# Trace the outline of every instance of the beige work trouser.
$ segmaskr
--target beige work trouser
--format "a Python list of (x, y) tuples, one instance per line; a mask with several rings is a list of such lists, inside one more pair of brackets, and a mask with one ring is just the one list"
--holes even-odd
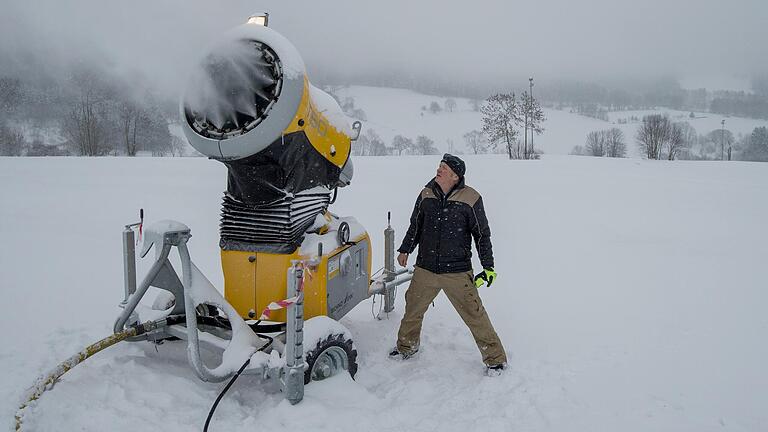
[(506, 354), (500, 340), (491, 323), (474, 284), (472, 272), (452, 273), (437, 274), (416, 266), (413, 277), (405, 296), (406, 306), (398, 334), (397, 349), (403, 353), (411, 352), (419, 348), (420, 336), (424, 315), (430, 305), (441, 289), (445, 292), (448, 298), (465, 323), (469, 328), (482, 355), (484, 363), (488, 365), (497, 365), (507, 362)]

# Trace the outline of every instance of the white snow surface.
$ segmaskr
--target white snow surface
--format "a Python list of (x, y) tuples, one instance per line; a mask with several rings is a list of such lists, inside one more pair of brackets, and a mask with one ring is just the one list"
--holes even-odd
[[(541, 161), (512, 161), (490, 156), (466, 156), (468, 183), (482, 193), (491, 227), (498, 280), (481, 290), (482, 299), (509, 355), (509, 368), (501, 377), (485, 378), (480, 355), (467, 329), (442, 293), (426, 314), (419, 357), (403, 362), (388, 360), (403, 310), (403, 288), (397, 291), (396, 310), (381, 322), (371, 317), (380, 305), (365, 301), (340, 320), (354, 337), (360, 367), (355, 381), (344, 375), (307, 385), (305, 399), (294, 407), (254, 376), (242, 376), (225, 396), (214, 417), (211, 430), (246, 431), (269, 427), (284, 430), (341, 431), (644, 431), (759, 431), (768, 429), (768, 326), (765, 258), (768, 254), (768, 164), (625, 160), (545, 155)], [(10, 430), (20, 396), (42, 374), (85, 346), (109, 334), (123, 296), (120, 231), (144, 207), (148, 220), (176, 219), (193, 230), (189, 246), (193, 261), (217, 288), (223, 287), (218, 244), (219, 205), (226, 182), (225, 166), (200, 158), (0, 158), (0, 296), (2, 300), (0, 358), (0, 422)], [(95, 356), (74, 369), (26, 410), (24, 422), (27, 431), (178, 431), (201, 430), (210, 406), (225, 384), (200, 382), (188, 365), (183, 341), (155, 345), (123, 342)], [(386, 213), (391, 210), (398, 243), (403, 237), (416, 195), (437, 168), (438, 157), (356, 158), (357, 174), (354, 184), (340, 191), (333, 213), (355, 217), (372, 235), (374, 270), (381, 267)], [(150, 259), (138, 261), (140, 275), (147, 270)]]

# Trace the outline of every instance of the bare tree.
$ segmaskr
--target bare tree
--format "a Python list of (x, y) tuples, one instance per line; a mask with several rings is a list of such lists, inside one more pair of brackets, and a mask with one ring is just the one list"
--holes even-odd
[(20, 156), (23, 154), (25, 146), (25, 140), (24, 135), (19, 131), (0, 123), (0, 156)]
[(477, 130), (472, 130), (472, 131), (465, 133), (463, 137), (466, 147), (470, 149), (474, 154), (486, 153), (488, 150), (488, 143), (485, 137), (481, 131)]
[(686, 122), (677, 122), (672, 124), (668, 141), (665, 147), (665, 155), (668, 160), (672, 160), (680, 158), (681, 156), (686, 159), (690, 157), (690, 149), (698, 142), (698, 137), (695, 129)]
[(109, 150), (105, 142), (107, 137), (106, 104), (106, 91), (94, 70), (83, 70), (74, 72), (72, 82), (79, 92), (67, 116), (64, 120), (63, 130), (65, 135), (69, 138), (72, 145), (77, 154), (84, 156), (93, 156), (105, 154)]
[(77, 103), (71, 110), (64, 124), (64, 132), (70, 138), (78, 154), (84, 156), (94, 156), (104, 154), (107, 150), (104, 143), (106, 132), (101, 111), (100, 100), (91, 93), (84, 93), (80, 97)]
[(699, 137), (696, 130), (687, 122), (680, 122), (678, 124), (681, 129), (682, 137), (684, 142), (683, 146), (678, 154), (678, 158), (691, 159), (691, 149), (698, 145)]
[(667, 115), (654, 114), (643, 117), (643, 122), (638, 131), (637, 140), (641, 148), (648, 159), (658, 159), (665, 158), (669, 160), (675, 160), (682, 152), (686, 152), (697, 139), (695, 130), (686, 123), (672, 123)]
[(445, 110), (447, 112), (453, 112), (456, 108), (457, 104), (455, 100), (452, 98), (447, 98), (444, 104)]
[(367, 155), (372, 156), (384, 156), (389, 154), (389, 150), (382, 139), (380, 137), (373, 129), (368, 129), (365, 134), (368, 141), (368, 150)]
[(428, 137), (423, 135), (419, 135), (421, 136), (417, 136), (416, 141), (414, 145), (414, 149), (417, 154), (428, 155), (432, 155), (439, 154), (438, 149), (434, 145), (434, 141)]
[(481, 128), (492, 144), (502, 143), (506, 147), (508, 155), (510, 159), (520, 159), (524, 156), (519, 142), (516, 138), (518, 133), (514, 126), (519, 123), (519, 111), (517, 102), (514, 93), (508, 94), (494, 94), (487, 99), (485, 104), (481, 108), (483, 127)]
[(580, 146), (575, 146), (571, 154), (580, 154), (600, 157), (604, 156), (611, 157), (626, 157), (626, 146), (623, 133), (619, 128), (612, 128), (610, 129), (590, 132), (587, 136), (584, 148)]
[(605, 131), (605, 156), (610, 157), (621, 158), (626, 157), (627, 148), (624, 139), (624, 134), (619, 128), (611, 128)]
[(677, 156), (682, 148), (683, 148), (685, 143), (682, 129), (677, 123), (673, 123), (670, 128), (669, 134), (666, 144), (665, 142), (666, 155), (668, 160), (674, 160)]
[(137, 151), (137, 127), (141, 114), (139, 109), (134, 102), (124, 101), (119, 104), (118, 111), (118, 117), (120, 121), (123, 142), (125, 147), (125, 152), (127, 156), (135, 156)]
[(409, 150), (413, 148), (413, 141), (409, 138), (405, 137), (401, 135), (396, 135), (393, 139), (393, 144), (392, 146), (394, 150), (398, 152), (398, 156), (402, 155), (402, 152)]
[(584, 148), (587, 155), (601, 157), (605, 155), (605, 131), (592, 131), (587, 135), (586, 142)]
[(638, 129), (637, 141), (642, 151), (648, 159), (660, 159), (662, 149), (671, 136), (672, 125), (668, 116), (659, 114), (651, 114), (643, 117), (642, 125)]
[(180, 157), (185, 155), (185, 151), (186, 145), (185, 141), (176, 135), (172, 135), (170, 142), (170, 154), (175, 157)]

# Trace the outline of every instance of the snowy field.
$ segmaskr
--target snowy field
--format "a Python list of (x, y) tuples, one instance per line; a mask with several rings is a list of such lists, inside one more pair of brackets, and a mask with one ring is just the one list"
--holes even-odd
[[(768, 431), (768, 323), (765, 261), (768, 256), (768, 164), (625, 160), (547, 155), (541, 161), (510, 161), (498, 156), (467, 157), (467, 182), (483, 194), (492, 230), (499, 279), (480, 293), (510, 357), (510, 368), (501, 378), (484, 377), (480, 357), (469, 333), (442, 293), (426, 316), (420, 356), (405, 363), (388, 360), (386, 353), (392, 347), (403, 308), (403, 289), (388, 320), (375, 321), (370, 300), (362, 303), (341, 321), (355, 336), (360, 368), (355, 382), (345, 375), (307, 386), (305, 401), (293, 407), (278, 393), (259, 385), (255, 377), (241, 377), (217, 409), (211, 431), (295, 430), (318, 431), (691, 431)], [(0, 291), (4, 307), (0, 319), (0, 420), (10, 430), (21, 393), (42, 373), (90, 343), (110, 334), (122, 295), (121, 229), (144, 207), (148, 222), (170, 217), (192, 227), (191, 258), (218, 287), (222, 285), (217, 234), (220, 199), (226, 180), (224, 166), (201, 158), (0, 158)], [(122, 343), (81, 364), (26, 411), (26, 431), (201, 431), (207, 412), (224, 385), (199, 382), (187, 364), (183, 344)], [(418, 190), (435, 172), (437, 157), (356, 158), (353, 185), (340, 191), (334, 212), (354, 216), (370, 231), (374, 242), (374, 269), (381, 267), (386, 212), (391, 210), (399, 243)]]
[[(400, 134), (415, 140), (417, 135), (425, 135), (434, 140), (437, 147), (443, 151), (449, 151), (448, 139), (452, 141), (455, 149), (465, 153), (470, 153), (462, 137), (465, 133), (482, 127), (482, 116), (480, 112), (473, 111), (469, 99), (455, 98), (457, 109), (453, 112), (439, 112), (435, 114), (420, 109), (424, 106), (429, 107), (432, 102), (436, 102), (444, 109), (446, 98), (418, 93), (410, 90), (380, 87), (350, 86), (336, 91), (342, 102), (347, 96), (355, 99), (355, 106), (365, 111), (368, 121), (364, 123), (364, 131), (368, 128), (375, 130), (387, 145), (391, 145), (394, 136)], [(750, 134), (755, 127), (768, 126), (768, 121), (724, 116), (706, 113), (695, 113), (696, 119), (690, 119), (687, 112), (665, 109), (653, 110), (608, 112), (610, 121), (604, 121), (575, 114), (565, 110), (543, 109), (547, 120), (543, 123), (544, 133), (534, 137), (535, 147), (547, 154), (567, 156), (577, 144), (583, 146), (589, 132), (618, 127), (624, 134), (629, 157), (640, 157), (635, 140), (640, 122), (617, 124), (617, 119), (629, 119), (632, 115), (641, 119), (645, 114), (666, 113), (675, 121), (687, 121), (701, 135), (720, 129), (722, 119), (726, 120), (726, 128), (738, 138), (740, 134)]]

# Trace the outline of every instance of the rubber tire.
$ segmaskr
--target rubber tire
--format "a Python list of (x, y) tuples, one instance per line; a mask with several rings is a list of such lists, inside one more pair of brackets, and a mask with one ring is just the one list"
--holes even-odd
[(312, 380), (311, 373), (316, 360), (324, 351), (330, 347), (335, 346), (340, 348), (347, 354), (348, 367), (348, 371), (352, 379), (354, 379), (358, 368), (357, 360), (357, 352), (353, 345), (353, 341), (340, 334), (331, 334), (323, 340), (318, 341), (315, 347), (309, 351), (305, 353), (305, 361), (309, 365), (304, 375), (304, 384), (309, 384)]

